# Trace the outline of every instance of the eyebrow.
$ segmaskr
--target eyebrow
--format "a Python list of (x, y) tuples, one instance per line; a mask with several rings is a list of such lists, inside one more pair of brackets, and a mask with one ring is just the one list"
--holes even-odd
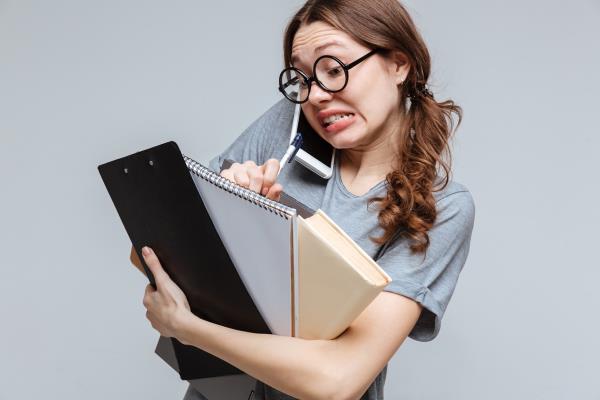
[[(336, 40), (335, 40), (324, 43), (318, 46), (314, 49), (313, 54), (316, 54), (326, 48), (333, 46), (337, 46), (345, 49), (347, 48), (343, 43)], [(291, 63), (294, 64), (299, 60), (296, 56), (292, 55), (291, 59)]]

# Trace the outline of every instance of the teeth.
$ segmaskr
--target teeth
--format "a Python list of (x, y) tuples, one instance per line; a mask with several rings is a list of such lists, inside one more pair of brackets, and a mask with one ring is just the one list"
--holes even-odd
[(329, 125), (339, 120), (347, 118), (351, 116), (353, 114), (336, 114), (338, 115), (333, 115), (326, 118), (322, 121), (327, 125)]

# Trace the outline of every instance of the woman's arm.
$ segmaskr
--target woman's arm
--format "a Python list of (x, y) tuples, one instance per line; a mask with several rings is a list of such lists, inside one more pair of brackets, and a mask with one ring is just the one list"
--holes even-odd
[(343, 334), (332, 340), (307, 340), (283, 336), (250, 333), (227, 328), (201, 319), (191, 314), (184, 295), (163, 270), (156, 256), (151, 252), (143, 257), (157, 281), (157, 291), (148, 285), (144, 299), (144, 304), (148, 310), (147, 315), (153, 327), (165, 336), (172, 336), (184, 343), (193, 345), (224, 360), (257, 379), (279, 390), (297, 398), (308, 399), (357, 399), (363, 394), (409, 334), (420, 315), (421, 305), (408, 298), (393, 293), (383, 292), (369, 305)]

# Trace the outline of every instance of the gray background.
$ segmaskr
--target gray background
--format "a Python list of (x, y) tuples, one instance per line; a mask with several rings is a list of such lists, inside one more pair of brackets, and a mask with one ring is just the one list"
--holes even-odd
[[(238, 133), (279, 98), (274, 81), (281, 66), (281, 31), (300, 1), (266, 0), (247, 2), (151, 1), (0, 0), (0, 266), (0, 399), (180, 399), (186, 385), (152, 353), (157, 336), (145, 318), (141, 301), (146, 281), (128, 263), (129, 242), (97, 172), (98, 164), (174, 138), (193, 157), (204, 161), (224, 148)], [(386, 388), (388, 399), (600, 399), (598, 327), (598, 226), (600, 222), (597, 155), (600, 144), (597, 107), (600, 84), (600, 4), (597, 0), (561, 1), (405, 1), (433, 53), (433, 88), (438, 98), (450, 96), (465, 108), (465, 118), (454, 145), (455, 179), (470, 187), (478, 208), (471, 253), (437, 339), (429, 343), (406, 342), (392, 361)]]

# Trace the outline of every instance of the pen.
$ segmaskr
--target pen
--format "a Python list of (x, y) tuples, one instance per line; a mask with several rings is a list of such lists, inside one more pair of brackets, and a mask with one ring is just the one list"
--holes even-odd
[(291, 162), (294, 158), (301, 147), (303, 143), (302, 135), (299, 131), (294, 138), (280, 162), (280, 167), (278, 175), (286, 164)]

